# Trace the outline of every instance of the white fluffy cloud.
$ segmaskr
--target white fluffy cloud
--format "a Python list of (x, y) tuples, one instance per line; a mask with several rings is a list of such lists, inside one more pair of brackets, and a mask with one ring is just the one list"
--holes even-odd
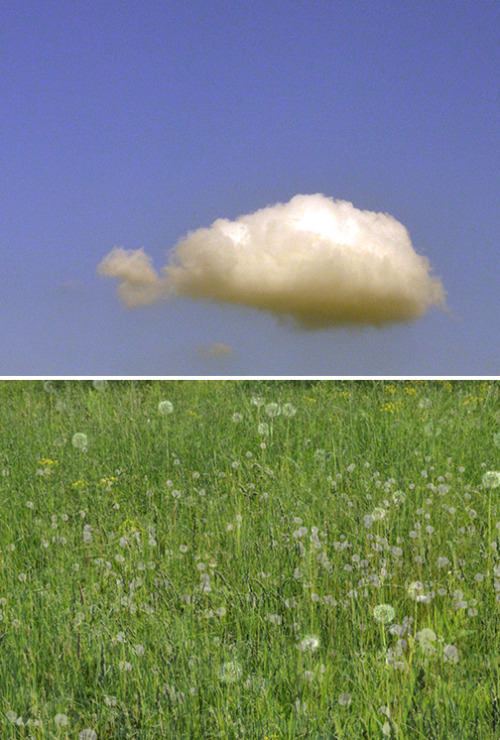
[(296, 195), (287, 203), (267, 207), (234, 220), (218, 219), (210, 227), (197, 229), (177, 243), (160, 275), (156, 272), (149, 257), (141, 250), (113, 249), (98, 266), (99, 273), (119, 279), (118, 292), (127, 306), (145, 305), (177, 295), (233, 303), (270, 311), (278, 315), (290, 317), (303, 327), (310, 328), (355, 324), (381, 325), (388, 322), (419, 319), (431, 306), (445, 307), (445, 294), (440, 280), (432, 276), (428, 260), (414, 251), (408, 232), (403, 225), (390, 215), (360, 210), (350, 203), (316, 195)]

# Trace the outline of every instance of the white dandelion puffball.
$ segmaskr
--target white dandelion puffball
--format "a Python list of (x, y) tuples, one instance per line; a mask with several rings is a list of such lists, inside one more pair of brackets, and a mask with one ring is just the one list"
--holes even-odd
[(73, 435), (72, 439), (72, 443), (75, 448), (81, 449), (87, 447), (88, 440), (87, 435), (81, 432), (78, 432)]
[(162, 400), (158, 405), (158, 410), (160, 414), (164, 415), (168, 415), (173, 413), (174, 409), (172, 402), (168, 400)]

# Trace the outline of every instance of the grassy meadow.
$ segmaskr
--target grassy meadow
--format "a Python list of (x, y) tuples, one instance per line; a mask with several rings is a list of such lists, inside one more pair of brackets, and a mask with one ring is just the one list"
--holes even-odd
[(190, 739), (259, 740), (400, 738), (404, 740), (498, 740), (500, 736), (499, 676), (500, 594), (500, 381), (207, 381), (0, 381), (0, 737), (60, 740)]

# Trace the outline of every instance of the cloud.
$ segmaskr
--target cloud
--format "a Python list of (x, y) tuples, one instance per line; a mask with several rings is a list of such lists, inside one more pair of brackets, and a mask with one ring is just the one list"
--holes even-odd
[(233, 357), (233, 350), (227, 344), (220, 342), (213, 342), (210, 346), (202, 347), (198, 348), (198, 354), (206, 359), (218, 358), (222, 358), (227, 359)]
[(151, 258), (141, 250), (127, 250), (120, 248), (114, 248), (102, 261), (98, 267), (98, 274), (119, 279), (118, 290), (119, 295), (126, 306), (133, 307), (154, 303), (164, 296), (166, 286), (160, 278), (153, 267)]
[(145, 305), (177, 295), (243, 305), (269, 311), (281, 317), (290, 317), (303, 328), (318, 328), (339, 325), (381, 325), (389, 322), (416, 320), (433, 306), (445, 308), (445, 293), (440, 280), (432, 276), (428, 260), (415, 252), (406, 228), (391, 215), (356, 209), (351, 203), (316, 195), (296, 195), (286, 204), (279, 203), (233, 220), (218, 219), (209, 227), (190, 232), (174, 248), (160, 275), (153, 268), (150, 257), (141, 250), (113, 249), (98, 266), (99, 274), (119, 278), (118, 293), (127, 306)]

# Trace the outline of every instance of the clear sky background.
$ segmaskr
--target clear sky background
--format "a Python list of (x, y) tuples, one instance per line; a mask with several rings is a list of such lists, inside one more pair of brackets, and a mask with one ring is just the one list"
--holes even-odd
[[(0, 242), (2, 278), (0, 308), (0, 375), (500, 375), (500, 137), (499, 133), (500, 5), (493, 0), (370, 0), (252, 0), (43, 1), (3, 3), (0, 28)], [(144, 248), (159, 270), (176, 242), (188, 232), (220, 218), (233, 218), (301, 194), (319, 193), (353, 203), (357, 208), (389, 213), (407, 226), (416, 252), (426, 256), (443, 283), (451, 315), (433, 308), (419, 321), (382, 328), (298, 330), (259, 310), (184, 298), (149, 307), (125, 309), (118, 300), (115, 281), (97, 276), (96, 267), (112, 247)], [(229, 346), (233, 356), (210, 356), (214, 342)]]

